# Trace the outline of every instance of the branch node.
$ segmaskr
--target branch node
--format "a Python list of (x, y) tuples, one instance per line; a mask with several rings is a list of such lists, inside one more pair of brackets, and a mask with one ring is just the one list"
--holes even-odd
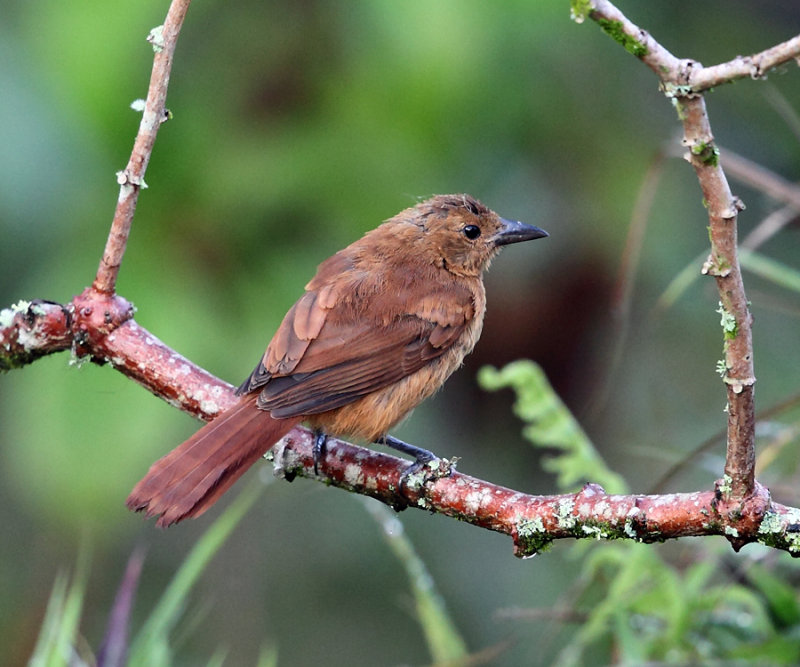
[(725, 376), (722, 381), (731, 387), (732, 391), (736, 394), (741, 394), (745, 387), (753, 386), (756, 382), (756, 378), (754, 376), (740, 377), (733, 377)]
[(701, 275), (709, 275), (723, 278), (728, 276), (731, 272), (732, 268), (729, 262), (724, 257), (717, 255), (713, 249), (702, 266), (701, 271)]
[(582, 500), (590, 499), (599, 495), (607, 495), (607, 493), (603, 487), (596, 483), (589, 482), (585, 484), (581, 490), (576, 496), (576, 501), (578, 502)]
[[(695, 91), (692, 85), (692, 78), (695, 71), (699, 71), (704, 68), (700, 62), (690, 59), (680, 59), (678, 63), (673, 79), (666, 80), (662, 78), (659, 84), (660, 91), (668, 98), (673, 100), (682, 98), (687, 99), (691, 99), (699, 97), (702, 93)], [(665, 65), (662, 74), (673, 71)]]
[(123, 187), (128, 186), (132, 188), (137, 187), (143, 189), (147, 189), (147, 185), (141, 176), (135, 173), (128, 168), (117, 172), (116, 173), (116, 179), (118, 184)]
[(165, 42), (163, 33), (164, 25), (160, 25), (153, 28), (149, 33), (146, 39), (146, 41), (152, 45), (154, 53), (161, 53), (165, 47)]
[(685, 160), (693, 164), (698, 160), (702, 165), (710, 167), (717, 167), (719, 164), (719, 150), (714, 143), (714, 138), (710, 133), (703, 136), (694, 137), (690, 139), (685, 137), (682, 141), (683, 145), (688, 147), (689, 151), (684, 157)]
[(72, 327), (75, 356), (79, 357), (90, 355), (97, 360), (105, 363), (106, 359), (98, 357), (96, 353), (101, 347), (102, 341), (124, 323), (132, 319), (135, 312), (134, 305), (120, 296), (99, 291), (93, 287), (89, 287), (73, 299), (71, 304), (73, 316)]

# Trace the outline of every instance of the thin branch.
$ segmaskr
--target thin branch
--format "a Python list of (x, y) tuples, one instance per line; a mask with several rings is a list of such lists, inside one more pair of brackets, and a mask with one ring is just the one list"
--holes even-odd
[[(720, 160), (727, 174), (734, 180), (758, 190), (769, 197), (777, 201), (793, 207), (800, 213), (800, 186), (758, 163), (738, 154), (730, 149), (717, 144)], [(674, 146), (669, 151), (670, 157), (685, 157), (685, 146)]]
[(754, 390), (755, 378), (752, 341), (752, 319), (742, 279), (737, 247), (737, 225), (738, 213), (743, 207), (742, 202), (733, 196), (719, 161), (703, 97), (693, 97), (680, 100), (685, 134), (683, 143), (689, 147), (687, 158), (694, 168), (708, 209), (711, 252), (703, 267), (702, 272), (715, 278), (719, 295), (724, 341), (724, 379), (727, 395), (728, 426), (725, 474), (730, 480), (729, 490), (732, 497), (745, 498), (755, 490), (755, 413)]
[[(677, 476), (684, 472), (693, 461), (702, 454), (709, 452), (724, 441), (727, 430), (722, 430), (714, 434), (685, 454), (661, 475), (649, 490), (651, 494), (662, 493)], [(782, 412), (800, 405), (800, 393), (796, 393), (757, 413), (756, 418), (757, 423), (767, 421)]]
[[(583, 15), (597, 22), (603, 30), (649, 66), (657, 76), (666, 95), (673, 100), (684, 129), (683, 145), (689, 149), (685, 156), (695, 170), (708, 211), (711, 252), (703, 267), (703, 273), (714, 277), (717, 283), (724, 334), (724, 381), (726, 385), (728, 420), (724, 491), (728, 497), (745, 499), (755, 492), (755, 434), (754, 373), (751, 325), (752, 321), (742, 279), (737, 250), (737, 216), (743, 205), (731, 192), (720, 162), (703, 97), (700, 92), (712, 82), (717, 85), (728, 79), (719, 79), (719, 73), (726, 72), (733, 78), (740, 77), (743, 58), (716, 68), (709, 77), (700, 64), (690, 60), (679, 60), (628, 19), (611, 3), (604, 0), (588, 0)], [(752, 57), (747, 61), (771, 67), (791, 58), (800, 44), (791, 41)]]
[(152, 43), (155, 54), (148, 93), (139, 129), (128, 164), (125, 169), (117, 174), (120, 192), (115, 213), (104, 252), (92, 288), (103, 294), (113, 294), (130, 231), (140, 190), (145, 186), (144, 177), (152, 152), (159, 127), (169, 117), (165, 106), (171, 68), (180, 30), (191, 0), (173, 0), (163, 26), (154, 29), (147, 40)]
[(800, 59), (800, 35), (759, 53), (747, 57), (738, 56), (729, 62), (707, 67), (696, 61), (678, 58), (631, 21), (608, 0), (572, 0), (572, 14), (575, 21), (582, 22), (588, 17), (597, 22), (604, 31), (628, 51), (643, 61), (660, 79), (667, 95), (671, 97), (687, 97), (697, 95), (714, 87), (743, 78), (764, 78), (769, 71), (790, 61)]
[(753, 79), (765, 78), (769, 71), (799, 57), (800, 57), (800, 34), (789, 40), (756, 54), (744, 57), (738, 56), (729, 62), (707, 67), (694, 71), (691, 81), (692, 90), (697, 93), (743, 78), (749, 77)]

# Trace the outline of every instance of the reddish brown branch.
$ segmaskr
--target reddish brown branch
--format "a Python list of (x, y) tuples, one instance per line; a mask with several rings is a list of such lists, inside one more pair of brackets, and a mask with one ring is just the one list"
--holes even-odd
[(0, 371), (6, 371), (23, 366), (34, 361), (40, 357), (51, 353), (69, 349), (72, 344), (71, 319), (71, 308), (52, 302), (38, 300), (31, 302), (22, 301), (0, 312)]
[[(745, 500), (727, 500), (727, 481), (720, 482), (716, 491), (656, 496), (611, 496), (595, 485), (588, 485), (581, 493), (553, 496), (532, 496), (451, 471), (446, 460), (412, 478), (401, 492), (400, 485), (407, 461), (331, 439), (319, 477), (314, 472), (311, 432), (297, 427), (273, 451), (276, 470), (288, 479), (301, 475), (378, 499), (398, 509), (411, 506), (443, 514), (513, 537), (517, 556), (528, 556), (546, 547), (552, 540), (570, 537), (580, 538), (627, 539), (650, 542), (685, 536), (723, 535), (737, 548), (754, 540), (800, 555), (800, 510), (772, 503), (767, 491), (758, 485)], [(47, 353), (67, 349), (100, 363), (106, 362), (177, 407), (206, 420), (235, 402), (232, 387), (180, 356), (133, 320), (131, 307), (121, 296), (106, 297), (89, 288), (66, 306), (40, 302), (1, 311), (0, 330), (2, 350), (10, 349), (29, 360)]]
[(630, 539), (641, 542), (658, 542), (679, 537), (717, 535), (726, 537), (737, 550), (747, 543), (760, 542), (800, 556), (800, 510), (773, 503), (767, 490), (757, 484), (746, 502), (727, 503), (719, 485), (715, 491), (664, 495), (610, 495), (597, 485), (587, 484), (580, 493), (549, 496), (529, 495), (449, 470), (447, 461), (441, 461), (424, 475), (414, 476), (402, 494), (398, 489), (407, 461), (331, 439), (319, 476), (314, 471), (312, 435), (306, 429), (295, 429), (272, 452), (276, 474), (291, 480), (298, 475), (322, 481), (349, 491), (373, 497), (398, 509), (410, 506), (445, 515), (513, 537), (515, 555), (523, 557), (532, 555), (545, 548), (554, 540), (563, 538)]
[(167, 119), (166, 100), (169, 78), (178, 37), (190, 0), (173, 0), (167, 15), (164, 25), (152, 31), (148, 40), (152, 43), (155, 53), (149, 88), (139, 129), (128, 164), (117, 176), (120, 189), (117, 206), (105, 249), (93, 285), (94, 289), (104, 294), (113, 294), (133, 219), (140, 189), (145, 186), (144, 177), (160, 125)]
[(214, 376), (176, 352), (131, 319), (109, 335), (96, 348), (115, 368), (167, 402), (196, 417), (208, 421), (232, 405), (236, 401), (231, 385)]

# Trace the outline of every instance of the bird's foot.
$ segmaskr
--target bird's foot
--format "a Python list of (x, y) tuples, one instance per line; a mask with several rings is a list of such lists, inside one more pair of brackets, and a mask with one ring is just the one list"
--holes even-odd
[(405, 490), (418, 491), (429, 480), (447, 476), (452, 472), (453, 462), (438, 457), (433, 452), (407, 443), (388, 435), (380, 438), (377, 442), (413, 457), (414, 461), (403, 472), (400, 478), (400, 490), (405, 496)]
[(315, 430), (313, 434), (314, 438), (313, 451), (313, 466), (315, 475), (319, 475), (319, 471), (320, 465), (324, 460), (326, 452), (327, 438), (328, 437), (326, 433), (320, 430)]

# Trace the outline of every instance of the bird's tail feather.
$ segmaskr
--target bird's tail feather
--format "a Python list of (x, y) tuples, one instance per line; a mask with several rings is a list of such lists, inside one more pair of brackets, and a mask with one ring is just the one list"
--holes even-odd
[(255, 408), (255, 395), (247, 395), (231, 408), (203, 427), (187, 440), (153, 464), (143, 479), (136, 485), (126, 501), (127, 506), (134, 511), (144, 511), (148, 517), (160, 516), (156, 525), (165, 527), (188, 517), (196, 517), (204, 512), (252, 465), (295, 425), (300, 419), (273, 419), (268, 412)]

